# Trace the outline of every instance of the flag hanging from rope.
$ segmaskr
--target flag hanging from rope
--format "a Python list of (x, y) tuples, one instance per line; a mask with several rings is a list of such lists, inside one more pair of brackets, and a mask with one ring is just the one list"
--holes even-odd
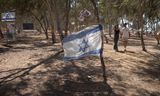
[(85, 17), (89, 17), (91, 14), (91, 12), (86, 9), (81, 11), (80, 12), (78, 19), (80, 21), (84, 21), (85, 19)]
[(102, 45), (102, 40), (101, 35), (102, 29), (102, 25), (94, 25), (90, 26), (78, 32), (72, 34), (63, 39), (63, 43), (64, 55), (64, 60), (74, 60), (79, 59), (83, 57), (90, 56), (88, 55), (100, 56), (100, 52)]

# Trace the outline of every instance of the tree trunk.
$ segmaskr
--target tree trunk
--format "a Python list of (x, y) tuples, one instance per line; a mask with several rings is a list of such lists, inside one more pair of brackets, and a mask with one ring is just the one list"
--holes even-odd
[(89, 0), (92, 2), (94, 8), (94, 12), (97, 20), (97, 23), (100, 23), (99, 15), (98, 8), (96, 3), (97, 2), (93, 0)]
[(112, 24), (110, 22), (110, 18), (109, 20), (109, 36), (112, 37), (111, 35), (112, 33)]
[(55, 25), (51, 24), (51, 30), (52, 42), (53, 44), (56, 43), (56, 37), (54, 31), (54, 26)]
[(156, 34), (155, 36), (157, 43), (158, 46), (160, 43), (159, 39)]
[(156, 27), (154, 33), (154, 35), (157, 41), (157, 45), (159, 45), (160, 43), (160, 37), (158, 35), (157, 37), (158, 27), (159, 23), (158, 25), (159, 21), (157, 20), (156, 24), (155, 22), (156, 26), (155, 24)]
[(53, 13), (50, 11), (51, 13), (50, 14), (51, 24), (50, 22), (51, 26), (51, 30), (52, 42), (53, 44), (56, 43), (56, 38), (54, 28), (55, 30), (54, 23)]
[[(39, 16), (37, 16), (32, 12), (31, 12), (33, 16), (39, 23), (41, 27), (45, 33), (46, 39), (49, 39), (47, 30), (46, 30), (41, 21), (38, 17)], [(44, 20), (44, 17), (43, 18)]]
[(75, 0), (75, 8), (74, 8), (75, 10), (74, 14), (75, 18), (74, 16), (75, 22), (74, 29), (76, 29), (71, 31), (78, 31), (79, 29), (78, 25), (79, 27), (77, 16), (77, 0)]
[(140, 36), (141, 40), (142, 50), (145, 51), (146, 51), (144, 40), (143, 35), (143, 28), (142, 28)]
[(46, 39), (49, 39), (48, 32), (48, 30), (49, 24), (48, 19), (46, 15), (43, 19), (43, 23), (44, 27), (45, 30), (44, 30), (46, 37)]
[(159, 39), (157, 39), (157, 45), (159, 45), (160, 43)]
[(55, 29), (54, 26), (54, 15), (52, 9), (52, 5), (51, 7), (52, 2), (49, 0), (44, 0), (44, 1), (46, 4), (48, 8), (49, 18), (50, 18), (51, 30), (52, 38), (52, 42), (53, 44), (56, 43), (56, 38), (54, 30)]
[(143, 35), (144, 31), (144, 27), (143, 14), (141, 14), (140, 17), (140, 21), (139, 21), (141, 29), (141, 34), (140, 35), (142, 48), (143, 51), (147, 51), (145, 47), (145, 45)]
[(112, 25), (111, 20), (112, 22), (111, 17), (112, 17), (111, 14), (111, 0), (109, 0), (109, 2), (108, 7), (109, 5), (108, 11), (109, 15), (108, 13), (109, 17), (109, 35), (111, 38), (112, 30)]
[(59, 34), (60, 38), (61, 45), (62, 43), (62, 41), (64, 37), (63, 34), (61, 27), (61, 23), (62, 23), (60, 18), (60, 14), (58, 10), (57, 12), (58, 8), (58, 7), (56, 3), (57, 3), (56, 0), (53, 2), (53, 4), (55, 11), (55, 18), (56, 16), (55, 20), (56, 18), (55, 22), (56, 20), (57, 30)]
[[(103, 49), (104, 45), (103, 40), (104, 35), (102, 30), (101, 36), (102, 40), (101, 48), (102, 46), (100, 54), (100, 59), (103, 73), (103, 80), (104, 78), (103, 82), (106, 83), (107, 82), (106, 69), (103, 57)], [(97, 23), (100, 23), (99, 15), (98, 8), (96, 4), (96, 1), (92, 0), (90, 0), (92, 3), (94, 7), (95, 13), (96, 18), (97, 16)], [(101, 25), (100, 27), (102, 27)]]
[(75, 0), (75, 6), (74, 10), (75, 8), (74, 17), (75, 21), (75, 25), (73, 25), (73, 29), (74, 28), (72, 31), (78, 31), (79, 30), (79, 26), (77, 16), (78, 12), (77, 14), (77, 1)]
[(69, 20), (70, 6), (70, 0), (66, 0), (66, 12), (65, 16), (66, 14), (65, 18), (66, 16), (65, 25), (65, 36), (69, 35), (68, 34), (68, 30)]
[(3, 38), (4, 38), (1, 28), (0, 29), (0, 37)]
[(157, 42), (157, 46), (158, 45), (160, 44), (159, 38), (160, 39), (157, 35), (157, 31), (155, 31), (154, 34), (154, 36)]

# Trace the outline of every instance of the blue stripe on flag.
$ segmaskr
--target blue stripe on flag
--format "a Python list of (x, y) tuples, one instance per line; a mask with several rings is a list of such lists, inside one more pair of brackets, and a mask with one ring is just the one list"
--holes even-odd
[(102, 25), (98, 24), (100, 25), (97, 25), (97, 26), (87, 30), (80, 31), (76, 34), (72, 34), (68, 36), (63, 39), (63, 43), (64, 43), (77, 39), (81, 38), (87, 35), (87, 34), (94, 33), (98, 32), (102, 30)]
[(96, 49), (98, 50), (94, 50), (83, 54), (77, 57), (64, 57), (65, 62), (66, 61), (73, 60), (77, 60), (84, 57), (91, 55), (97, 56), (98, 55), (99, 57), (101, 49)]

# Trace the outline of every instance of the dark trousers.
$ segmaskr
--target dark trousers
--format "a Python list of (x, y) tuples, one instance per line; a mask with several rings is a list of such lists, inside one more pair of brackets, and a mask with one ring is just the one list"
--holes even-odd
[(118, 52), (118, 45), (119, 35), (115, 35), (114, 38), (114, 47), (113, 47), (115, 51), (116, 49)]

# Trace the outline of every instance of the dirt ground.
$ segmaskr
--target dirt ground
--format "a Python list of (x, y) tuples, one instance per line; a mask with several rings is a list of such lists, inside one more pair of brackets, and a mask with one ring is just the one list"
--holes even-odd
[(136, 37), (132, 37), (129, 41), (129, 45), (127, 48), (127, 52), (123, 53), (123, 47), (121, 43), (119, 48), (120, 52), (115, 52), (112, 47), (113, 47), (113, 42), (112, 38), (109, 39), (109, 43), (104, 45), (104, 59), (106, 67), (107, 78), (107, 82), (105, 85), (103, 82), (103, 76), (100, 62), (98, 57), (89, 57), (82, 60), (78, 60), (73, 62), (63, 62), (63, 52), (61, 51), (62, 47), (58, 43), (53, 45), (50, 41), (44, 40), (44, 35), (37, 35), (33, 34), (29, 33), (19, 35), (17, 42), (13, 42), (9, 44), (6, 44), (2, 42), (0, 44), (0, 96), (108, 96), (111, 88), (113, 93), (110, 96), (160, 96), (160, 47), (157, 47), (155, 39), (150, 37), (145, 37), (147, 52), (141, 51), (140, 40)]

